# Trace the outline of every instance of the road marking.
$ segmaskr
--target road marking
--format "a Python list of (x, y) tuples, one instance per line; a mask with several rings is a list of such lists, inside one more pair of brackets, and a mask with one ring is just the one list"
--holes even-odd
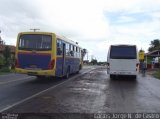
[(63, 82), (56, 85), (54, 85), (54, 86), (44, 90), (29, 97), (15, 103), (9, 106), (7, 106), (7, 107), (0, 110), (0, 113), (2, 113), (2, 112), (11, 108), (22, 103), (31, 99), (44, 93), (57, 87), (64, 84), (65, 83), (66, 83), (72, 80), (77, 78), (78, 77), (83, 75), (95, 69), (96, 68), (91, 68), (91, 69), (87, 71), (82, 73), (83, 74), (79, 74), (75, 76), (70, 78), (67, 80), (63, 81)]
[(22, 80), (27, 79), (33, 78), (35, 76), (29, 76), (31, 77), (26, 77), (14, 80), (12, 80), (4, 82), (0, 82), (0, 86), (2, 84), (5, 84), (13, 82)]

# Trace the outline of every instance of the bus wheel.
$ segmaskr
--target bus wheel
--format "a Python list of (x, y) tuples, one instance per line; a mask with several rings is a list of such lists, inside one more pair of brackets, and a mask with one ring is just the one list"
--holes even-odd
[(76, 73), (77, 75), (79, 73), (79, 69)]
[(39, 79), (44, 79), (46, 77), (44, 76), (35, 76)]
[(116, 77), (114, 75), (110, 75), (110, 79), (114, 79)]
[(80, 65), (79, 68), (80, 71), (82, 69), (82, 65)]
[(76, 71), (77, 75), (82, 68), (82, 65), (79, 65), (79, 68), (77, 72)]
[(70, 74), (70, 68), (68, 66), (65, 78), (68, 79)]

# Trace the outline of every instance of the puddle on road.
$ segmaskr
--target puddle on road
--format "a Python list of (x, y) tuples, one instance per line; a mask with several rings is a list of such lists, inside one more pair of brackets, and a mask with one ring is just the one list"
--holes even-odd
[[(79, 92), (83, 91), (81, 92), (88, 93), (86, 92), (92, 93), (98, 93), (96, 94), (101, 93), (101, 90), (94, 89), (82, 88), (72, 88), (73, 91), (81, 91)], [(85, 91), (85, 92), (84, 92), (84, 91)]]
[(45, 99), (52, 99), (54, 97), (46, 96), (41, 98)]

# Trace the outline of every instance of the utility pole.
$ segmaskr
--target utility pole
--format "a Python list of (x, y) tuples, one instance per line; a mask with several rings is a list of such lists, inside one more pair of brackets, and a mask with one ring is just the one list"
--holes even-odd
[(41, 30), (39, 29), (33, 28), (35, 29), (29, 29), (32, 30), (35, 32), (38, 30)]

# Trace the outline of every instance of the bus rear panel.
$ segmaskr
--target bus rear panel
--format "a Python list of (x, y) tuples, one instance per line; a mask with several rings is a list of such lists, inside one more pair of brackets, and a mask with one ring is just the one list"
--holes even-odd
[(62, 38), (53, 33), (45, 32), (21, 32), (23, 33), (19, 33), (17, 41), (16, 50), (16, 63), (15, 70), (17, 73), (21, 73), (40, 77), (43, 76), (54, 76), (61, 77), (66, 75), (69, 74), (77, 72), (81, 69), (82, 63), (82, 57), (81, 53), (82, 49), (75, 43), (67, 39), (62, 37)]
[(55, 64), (51, 63), (54, 61), (54, 57), (55, 51), (53, 51), (53, 34), (49, 33), (33, 32), (26, 33), (28, 32), (23, 32), (25, 33), (20, 33), (18, 36), (16, 51), (16, 72), (18, 73), (22, 73), (30, 75), (36, 75), (49, 76), (47, 75), (53, 76), (55, 71), (54, 72), (55, 68), (53, 65)]
[(138, 59), (137, 50), (135, 45), (112, 45), (110, 48), (108, 56), (108, 66), (109, 64), (108, 73), (109, 73), (111, 77), (117, 75), (121, 75), (132, 76), (136, 77), (138, 73)]

